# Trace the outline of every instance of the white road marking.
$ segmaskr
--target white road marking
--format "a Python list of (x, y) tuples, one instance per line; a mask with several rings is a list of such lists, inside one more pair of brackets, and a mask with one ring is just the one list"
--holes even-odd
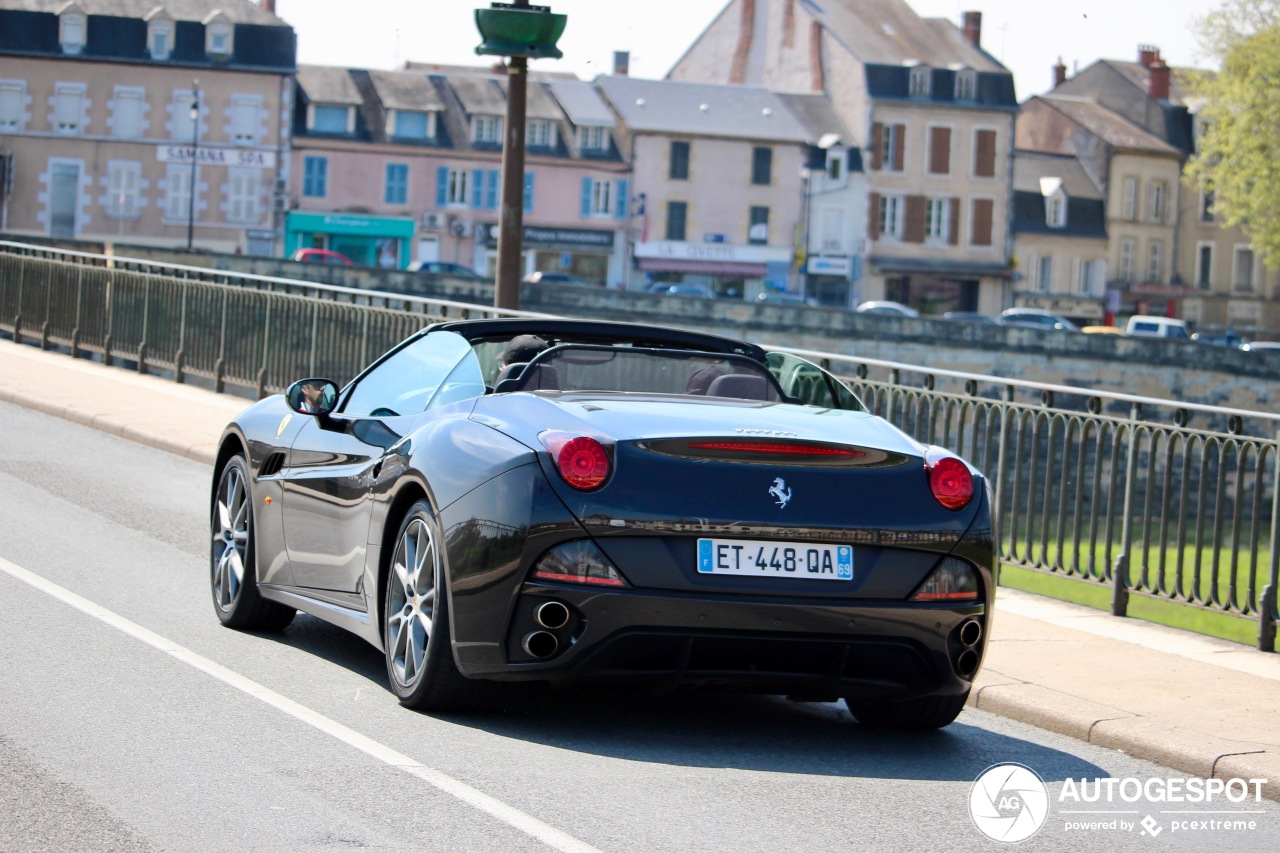
[(0, 558), (0, 570), (62, 602), (251, 696), (349, 745), (390, 766), (397, 768), (464, 802), (510, 826), (564, 853), (602, 853), (598, 849), (446, 774), (425, 765), (314, 711), (74, 593), (10, 561)]

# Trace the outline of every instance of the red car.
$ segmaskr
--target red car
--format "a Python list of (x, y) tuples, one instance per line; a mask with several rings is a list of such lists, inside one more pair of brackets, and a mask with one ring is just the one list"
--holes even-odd
[(352, 266), (353, 262), (348, 258), (340, 253), (329, 250), (317, 248), (304, 248), (296, 250), (290, 260), (305, 262)]

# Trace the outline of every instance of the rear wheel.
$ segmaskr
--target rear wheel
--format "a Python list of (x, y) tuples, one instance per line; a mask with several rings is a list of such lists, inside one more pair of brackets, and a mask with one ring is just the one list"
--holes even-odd
[(862, 702), (845, 697), (846, 706), (860, 724), (876, 728), (914, 730), (924, 730), (942, 728), (953, 722), (964, 707), (970, 691), (958, 695), (928, 696), (897, 702)]
[(238, 454), (227, 461), (220, 475), (211, 512), (211, 590), (216, 613), (225, 626), (243, 630), (273, 631), (285, 628), (296, 616), (296, 610), (262, 598), (257, 586), (253, 511), (247, 463), (244, 456)]
[(429, 503), (424, 500), (413, 505), (401, 525), (387, 576), (383, 637), (387, 669), (392, 689), (403, 705), (420, 711), (456, 711), (474, 709), (484, 698), (490, 683), (467, 678), (460, 673), (454, 660), (450, 637), (448, 605), (439, 526)]

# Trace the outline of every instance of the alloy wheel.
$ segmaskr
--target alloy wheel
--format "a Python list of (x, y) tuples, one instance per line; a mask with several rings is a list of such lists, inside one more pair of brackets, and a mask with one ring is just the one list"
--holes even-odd
[(427, 524), (421, 518), (414, 518), (405, 529), (397, 545), (392, 564), (386, 606), (386, 639), (393, 675), (400, 686), (410, 688), (421, 678), (431, 633), (436, 596), (435, 571), (437, 558), (435, 541)]
[(227, 465), (219, 484), (213, 527), (213, 575), (214, 599), (220, 609), (227, 612), (233, 609), (241, 593), (251, 533), (251, 516), (243, 471), (237, 465)]

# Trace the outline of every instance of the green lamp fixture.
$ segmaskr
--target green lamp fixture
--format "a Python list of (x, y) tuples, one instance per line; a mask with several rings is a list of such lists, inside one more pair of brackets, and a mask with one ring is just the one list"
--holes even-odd
[(489, 9), (475, 9), (476, 25), (483, 39), (482, 43), (474, 49), (477, 54), (533, 58), (562, 58), (563, 54), (555, 45), (566, 27), (567, 15), (552, 13), (549, 7), (494, 2)]

